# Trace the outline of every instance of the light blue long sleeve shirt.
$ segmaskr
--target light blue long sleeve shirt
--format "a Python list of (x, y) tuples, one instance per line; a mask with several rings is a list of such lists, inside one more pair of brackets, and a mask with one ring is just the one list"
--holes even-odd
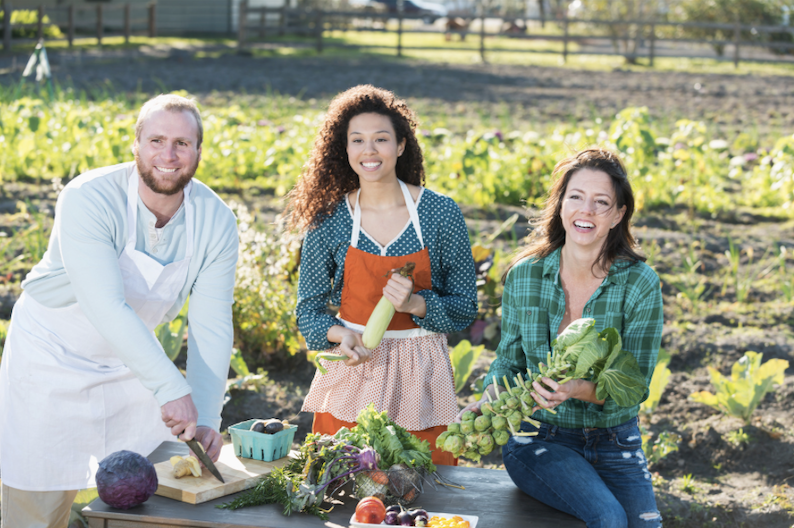
[[(190, 294), (188, 344), (187, 380), (167, 357), (158, 341), (126, 302), (118, 260), (127, 243), (127, 184), (134, 171), (134, 162), (89, 171), (70, 182), (60, 193), (56, 206), (55, 221), (47, 252), (22, 283), (22, 288), (38, 302), (50, 308), (65, 307), (77, 302), (88, 319), (109, 344), (118, 356), (153, 394), (161, 405), (191, 393), (199, 414), (198, 425), (219, 429), (233, 338), (232, 307), (238, 249), (236, 220), (232, 212), (216, 194), (205, 185), (195, 180), (190, 197), (195, 213), (194, 252), (189, 265), (186, 282), (164, 320), (174, 320)], [(184, 205), (163, 228), (155, 230), (156, 217), (137, 197), (137, 248), (164, 265), (184, 258), (186, 246)]]

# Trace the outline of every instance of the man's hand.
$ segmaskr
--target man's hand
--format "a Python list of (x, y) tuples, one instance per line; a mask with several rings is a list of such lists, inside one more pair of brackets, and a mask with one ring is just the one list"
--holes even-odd
[(207, 454), (213, 462), (217, 462), (219, 458), (223, 444), (222, 436), (212, 428), (204, 426), (200, 426), (196, 428), (195, 435), (195, 439), (201, 443)]
[(175, 400), (168, 402), (161, 407), (161, 417), (166, 426), (170, 428), (173, 435), (176, 436), (182, 435), (182, 440), (190, 440), (195, 437), (198, 414), (190, 394)]

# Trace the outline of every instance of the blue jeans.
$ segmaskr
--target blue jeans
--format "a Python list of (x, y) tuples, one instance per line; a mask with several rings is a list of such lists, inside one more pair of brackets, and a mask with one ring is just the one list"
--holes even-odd
[[(585, 521), (588, 528), (660, 528), (662, 519), (657, 508), (650, 475), (642, 448), (642, 442), (637, 420), (636, 418), (615, 427), (599, 429), (570, 429), (543, 423), (535, 437), (512, 437), (503, 448), (503, 460), (510, 477), (520, 489), (537, 500)], [(534, 427), (522, 423), (522, 431), (535, 431)]]

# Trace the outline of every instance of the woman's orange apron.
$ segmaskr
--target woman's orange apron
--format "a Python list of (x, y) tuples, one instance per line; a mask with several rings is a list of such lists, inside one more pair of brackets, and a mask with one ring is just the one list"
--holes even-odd
[[(408, 262), (414, 262), (414, 292), (432, 289), (431, 270), (428, 248), (424, 246), (415, 205), (406, 185), (400, 180), (401, 186), (413, 225), (423, 249), (412, 254), (401, 256), (383, 256), (371, 254), (357, 248), (360, 231), (360, 210), (357, 193), (354, 211), (354, 224), (350, 247), (345, 258), (344, 281), (339, 316), (346, 326), (362, 330), (380, 298), (390, 271), (403, 266)], [(382, 344), (373, 351), (373, 358), (378, 354), (388, 353), (389, 341), (421, 340), (432, 334), (415, 324), (410, 314), (397, 312), (390, 323)], [(414, 435), (430, 443), (433, 463), (439, 465), (457, 465), (457, 460), (449, 453), (435, 449), (435, 439), (446, 430), (446, 425), (438, 425), (421, 430), (409, 431)], [(314, 412), (313, 433), (334, 434), (342, 427), (353, 428), (356, 423), (339, 419), (330, 412)], [(451, 377), (451, 366), (445, 370), (441, 370), (443, 378), (449, 372), (451, 390), (454, 398), (454, 383)], [(348, 368), (337, 361), (335, 368), (355, 369), (367, 365), (371, 361), (353, 368)], [(410, 392), (410, 386), (400, 393)], [(446, 364), (449, 365), (449, 358), (445, 355)], [(312, 387), (318, 382), (318, 373)], [(311, 390), (306, 402), (312, 398)], [(390, 418), (398, 422), (390, 413)], [(413, 380), (422, 383), (423, 379)], [(421, 413), (422, 408), (414, 410)], [(448, 396), (445, 400), (449, 405)]]

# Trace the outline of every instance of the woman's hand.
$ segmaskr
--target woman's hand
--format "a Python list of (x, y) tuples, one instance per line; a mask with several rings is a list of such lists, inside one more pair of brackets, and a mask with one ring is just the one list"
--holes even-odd
[(366, 362), (370, 360), (372, 356), (372, 350), (365, 347), (362, 341), (362, 335), (351, 331), (343, 336), (337, 351), (345, 355), (349, 358), (343, 361), (346, 366), (353, 367)]
[[(547, 377), (541, 378), (542, 384), (536, 381), (532, 385), (535, 390), (531, 393), (536, 402), (542, 407), (546, 409), (554, 409), (565, 401), (571, 398), (577, 399), (594, 403), (603, 404), (603, 400), (599, 402), (595, 397), (595, 384), (589, 381), (576, 379), (560, 384), (553, 380)], [(546, 389), (543, 385), (549, 388), (550, 390)]]
[[(460, 411), (454, 419), (453, 422), (461, 422), (462, 415), (467, 411), (471, 411), (477, 414), (482, 414), (480, 409), (483, 404), (489, 402), (489, 401), (498, 399), (499, 394), (505, 390), (497, 385), (492, 384), (487, 387), (483, 393), (480, 400), (469, 404)], [(491, 400), (488, 397), (490, 394)]]
[(393, 273), (383, 290), (383, 295), (394, 305), (396, 312), (409, 313), (418, 317), (424, 318), (426, 314), (426, 303), (422, 296), (413, 294), (414, 284), (410, 278)]
[(487, 402), (487, 399), (484, 398), (480, 400), (469, 404), (460, 411), (456, 416), (453, 421), (454, 422), (460, 423), (462, 416), (466, 411), (470, 411), (474, 412), (478, 415), (482, 414), (481, 413), (480, 409), (483, 403)]

